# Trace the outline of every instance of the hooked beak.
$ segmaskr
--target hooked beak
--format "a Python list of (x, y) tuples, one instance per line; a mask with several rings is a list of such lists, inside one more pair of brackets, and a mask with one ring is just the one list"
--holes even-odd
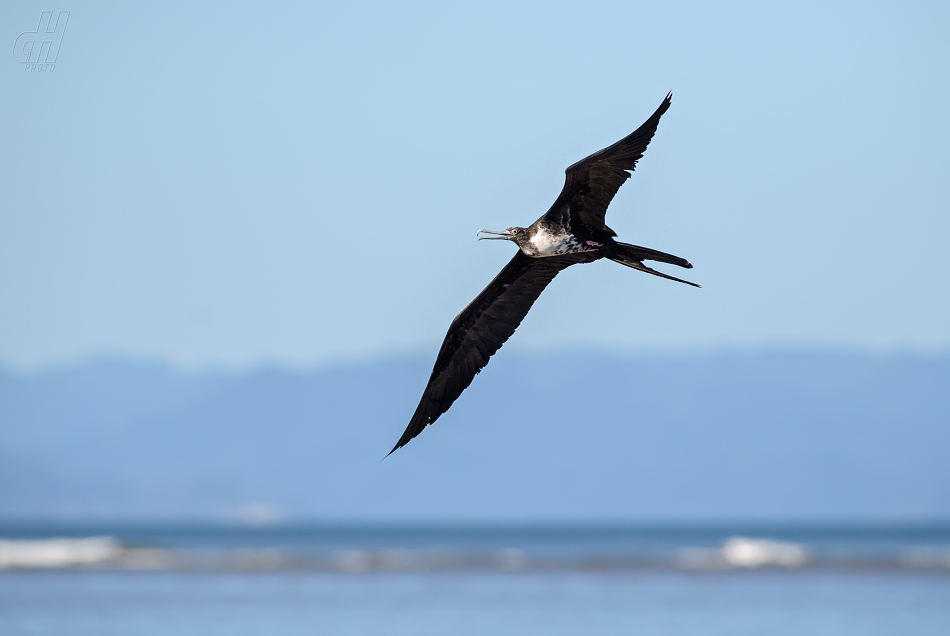
[(477, 240), (511, 240), (512, 236), (510, 232), (506, 230), (501, 232), (491, 231), (483, 229), (479, 229), (476, 235), (477, 236), (482, 233), (487, 234), (499, 235), (496, 237), (485, 237), (479, 236)]

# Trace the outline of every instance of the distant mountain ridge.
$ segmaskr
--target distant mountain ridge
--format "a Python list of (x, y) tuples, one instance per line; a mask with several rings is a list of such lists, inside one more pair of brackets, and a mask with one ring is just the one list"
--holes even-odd
[(491, 363), (448, 413), (405, 448), (381, 462), (408, 420), (429, 374), (430, 359), (406, 357), (312, 372), (265, 370), (244, 374), (180, 374), (158, 365), (103, 360), (28, 378), (0, 372), (0, 517), (155, 518), (378, 520), (477, 519), (520, 521), (542, 520), (950, 518), (950, 357), (883, 357), (821, 352), (617, 357), (585, 354), (521, 357), (510, 352)]

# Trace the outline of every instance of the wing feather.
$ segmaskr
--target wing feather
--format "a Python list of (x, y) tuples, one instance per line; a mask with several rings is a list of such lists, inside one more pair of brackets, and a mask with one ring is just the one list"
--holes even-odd
[(660, 119), (670, 106), (671, 92), (648, 120), (632, 133), (614, 144), (591, 155), (567, 168), (564, 188), (549, 213), (560, 213), (567, 205), (572, 216), (578, 218), (590, 228), (604, 232), (612, 236), (617, 236), (605, 223), (606, 210), (621, 186), (627, 180), (655, 134)]
[(447, 411), (494, 354), (513, 334), (541, 293), (560, 271), (573, 264), (600, 259), (596, 254), (582, 253), (542, 258), (530, 258), (519, 251), (487, 287), (453, 320), (440, 349), (431, 375), (418, 406), (403, 434), (390, 453), (403, 446)]

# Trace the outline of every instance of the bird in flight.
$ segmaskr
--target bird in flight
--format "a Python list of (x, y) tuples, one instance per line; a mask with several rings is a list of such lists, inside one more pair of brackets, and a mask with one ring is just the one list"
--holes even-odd
[(671, 92), (647, 121), (628, 136), (567, 168), (565, 185), (551, 208), (528, 228), (512, 227), (500, 232), (479, 230), (480, 240), (508, 240), (517, 244), (519, 251), (486, 288), (452, 321), (419, 404), (407, 427), (390, 454), (407, 443), (446, 412), (496, 352), (515, 331), (541, 293), (559, 272), (572, 265), (607, 258), (623, 265), (661, 277), (699, 287), (695, 284), (660, 272), (644, 265), (642, 261), (655, 261), (692, 269), (688, 260), (663, 252), (615, 241), (616, 233), (605, 224), (605, 213), (611, 201), (643, 155), (671, 101)]

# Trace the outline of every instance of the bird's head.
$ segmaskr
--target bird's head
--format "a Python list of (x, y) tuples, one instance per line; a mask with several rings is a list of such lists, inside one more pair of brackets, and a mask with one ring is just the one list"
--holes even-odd
[(510, 240), (521, 246), (528, 240), (528, 232), (526, 228), (518, 227), (511, 227), (503, 231), (499, 232), (482, 229), (477, 232), (477, 235), (484, 234), (490, 234), (498, 236), (479, 236), (478, 240)]

